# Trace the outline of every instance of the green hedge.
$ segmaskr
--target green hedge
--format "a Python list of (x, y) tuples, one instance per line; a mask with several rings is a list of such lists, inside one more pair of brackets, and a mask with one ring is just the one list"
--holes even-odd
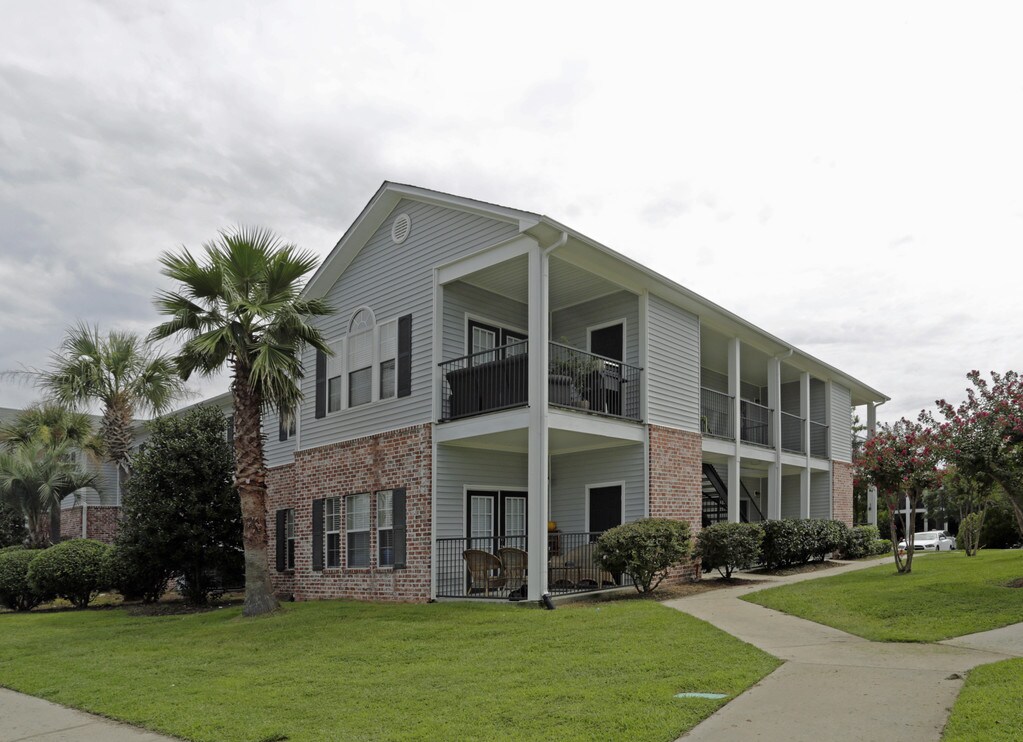
[(72, 539), (44, 549), (31, 563), (28, 572), (29, 582), (34, 591), (43, 596), (64, 598), (77, 607), (86, 607), (99, 591), (107, 587), (107, 554), (110, 547), (98, 541), (87, 539)]
[(30, 610), (43, 602), (46, 596), (34, 590), (30, 584), (28, 576), (30, 565), (42, 551), (36, 550), (29, 550), (19, 547), (3, 549), (0, 553), (0, 604), (11, 610), (20, 611)]
[(604, 568), (611, 572), (621, 572), (630, 576), (639, 592), (652, 592), (667, 575), (668, 570), (684, 561), (689, 555), (691, 546), (690, 529), (687, 522), (668, 519), (648, 518), (617, 526), (603, 533), (597, 541), (596, 555)]
[(874, 554), (875, 543), (880, 540), (878, 527), (871, 525), (860, 525), (850, 529), (843, 555), (848, 559), (860, 559)]
[(717, 569), (725, 579), (731, 578), (733, 570), (746, 569), (760, 562), (761, 547), (764, 537), (764, 529), (757, 523), (732, 523), (722, 522), (703, 528), (697, 537), (695, 554), (700, 557), (704, 569)]

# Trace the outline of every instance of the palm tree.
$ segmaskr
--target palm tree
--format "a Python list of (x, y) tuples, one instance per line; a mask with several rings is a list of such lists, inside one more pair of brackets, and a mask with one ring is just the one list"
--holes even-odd
[(242, 506), (246, 593), (243, 615), (251, 616), (273, 611), (278, 605), (271, 586), (267, 560), (266, 506), (266, 472), (262, 440), (261, 417), (264, 408), (275, 408), (285, 422), (291, 420), (302, 397), (299, 382), (303, 374), (301, 355), (305, 345), (329, 352), (320, 332), (308, 322), (313, 317), (329, 314), (333, 310), (322, 300), (301, 298), (301, 279), (317, 265), (315, 256), (283, 241), (267, 229), (240, 227), (232, 231), (221, 231), (218, 238), (203, 245), (205, 260), (201, 263), (187, 250), (161, 255), (162, 273), (181, 284), (178, 292), (160, 292), (154, 301), (159, 312), (171, 318), (151, 331), (151, 340), (179, 336), (186, 338), (176, 359), (181, 377), (186, 380), (195, 372), (209, 376), (228, 366), (233, 377), (235, 480)]
[(31, 372), (38, 383), (56, 401), (71, 408), (96, 403), (103, 409), (98, 438), (102, 440), (107, 459), (117, 466), (119, 481), (121, 472), (130, 473), (130, 453), (132, 445), (132, 426), (136, 414), (160, 414), (168, 410), (173, 401), (184, 396), (184, 386), (170, 357), (158, 354), (134, 333), (114, 330), (102, 337), (98, 328), (80, 323), (68, 329), (59, 350), (54, 353), (48, 370)]
[(60, 502), (66, 496), (81, 488), (93, 486), (96, 476), (80, 470), (72, 455), (72, 445), (66, 441), (55, 444), (38, 440), (33, 440), (9, 450), (0, 451), (0, 495), (10, 506), (24, 515), (27, 522), (30, 545), (38, 547), (47, 545), (50, 541), (47, 525), (48, 516), (59, 515)]

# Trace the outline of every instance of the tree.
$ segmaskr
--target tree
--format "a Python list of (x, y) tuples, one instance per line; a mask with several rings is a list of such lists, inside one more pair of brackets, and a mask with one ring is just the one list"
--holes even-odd
[(180, 336), (185, 340), (175, 360), (181, 377), (186, 380), (194, 373), (211, 375), (228, 366), (233, 379), (235, 480), (242, 509), (246, 596), (243, 614), (250, 617), (275, 610), (278, 604), (272, 592), (267, 561), (266, 504), (266, 476), (261, 425), (263, 409), (274, 408), (286, 424), (291, 420), (302, 397), (299, 382), (303, 374), (301, 354), (306, 345), (329, 354), (324, 338), (309, 320), (332, 312), (323, 300), (301, 298), (300, 281), (316, 266), (315, 256), (283, 242), (269, 230), (245, 227), (221, 232), (218, 238), (204, 245), (205, 259), (202, 263), (185, 248), (178, 254), (165, 253), (161, 258), (164, 274), (180, 284), (179, 291), (159, 292), (154, 303), (160, 313), (171, 317), (152, 331), (152, 340)]
[[(154, 575), (157, 583), (165, 584), (171, 576), (182, 576), (186, 601), (194, 605), (206, 604), (210, 595), (221, 587), (225, 573), (239, 572), (241, 558), (241, 516), (238, 497), (232, 483), (233, 465), (231, 447), (226, 438), (226, 419), (217, 408), (199, 407), (180, 417), (160, 417), (148, 424), (152, 435), (134, 460), (133, 474), (126, 487), (114, 557), (127, 564), (127, 570), (117, 570), (119, 574)], [(149, 579), (135, 579), (135, 584), (148, 583)]]
[(914, 550), (914, 524), (917, 505), (924, 491), (935, 486), (939, 477), (938, 467), (940, 452), (933, 429), (920, 422), (913, 422), (904, 418), (891, 425), (882, 425), (873, 437), (865, 442), (856, 461), (856, 475), (869, 485), (876, 487), (889, 512), (892, 542), (897, 541), (896, 514), (905, 502), (909, 508), (902, 518), (907, 546), (904, 561), (898, 549), (895, 549), (895, 561), (899, 573), (911, 573)]
[(0, 497), (0, 551), (5, 547), (23, 544), (26, 540), (27, 534), (25, 527), (25, 519), (21, 511), (10, 506), (8, 502)]
[(95, 403), (103, 407), (99, 433), (106, 457), (117, 466), (119, 478), (121, 472), (130, 473), (130, 457), (133, 422), (137, 414), (160, 414), (169, 409), (172, 402), (184, 394), (184, 387), (171, 359), (154, 351), (137, 334), (115, 330), (102, 337), (98, 328), (81, 323), (67, 329), (62, 345), (52, 356), (50, 365), (46, 370), (30, 372), (42, 388), (57, 402), (70, 407), (86, 406)]
[(990, 384), (975, 369), (967, 375), (973, 386), (966, 389), (967, 399), (955, 407), (945, 400), (937, 400), (938, 409), (945, 421), (939, 427), (945, 441), (946, 457), (968, 477), (989, 476), (1002, 487), (1012, 506), (1019, 528), (1023, 532), (1023, 380), (1017, 372), (1011, 370), (1001, 374), (992, 371)]
[(967, 556), (975, 556), (980, 547), (980, 536), (988, 507), (992, 500), (995, 483), (986, 473), (978, 472), (971, 477), (953, 466), (947, 466), (942, 472), (939, 486), (927, 491), (924, 496), (925, 507), (932, 518), (947, 519), (950, 514), (956, 517), (960, 525), (960, 540), (963, 544), (962, 549)]
[(54, 445), (40, 441), (31, 441), (12, 450), (0, 451), (0, 496), (13, 508), (21, 512), (27, 523), (29, 544), (34, 547), (47, 546), (51, 540), (47, 524), (52, 513), (59, 515), (60, 502), (63, 498), (81, 488), (94, 486), (96, 475), (83, 472), (71, 456), (72, 450), (71, 444), (65, 441)]

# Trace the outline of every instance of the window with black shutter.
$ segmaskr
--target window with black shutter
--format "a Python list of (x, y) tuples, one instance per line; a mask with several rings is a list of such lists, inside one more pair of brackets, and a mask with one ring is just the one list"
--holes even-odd
[(398, 322), (397, 353), (397, 397), (411, 396), (411, 352), (412, 330), (412, 314), (399, 317)]
[(322, 571), (324, 567), (324, 550), (323, 546), (324, 526), (324, 499), (317, 499), (312, 501), (312, 570)]

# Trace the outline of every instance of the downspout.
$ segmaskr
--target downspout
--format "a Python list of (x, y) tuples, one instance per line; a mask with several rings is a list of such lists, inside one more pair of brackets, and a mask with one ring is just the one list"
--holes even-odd
[[(562, 231), (560, 237), (551, 244), (543, 249), (542, 253), (545, 259), (542, 267), (544, 274), (544, 282), (548, 287), (549, 294), (549, 263), (546, 259), (556, 250), (567, 244), (568, 236), (567, 231)], [(548, 449), (547, 458), (547, 485), (548, 489), (547, 504), (547, 520), (551, 521), (551, 500), (550, 483), (552, 471), (550, 454)], [(552, 327), (552, 321), (550, 316), (549, 301), (548, 295), (548, 342), (550, 339), (550, 334)], [(546, 424), (546, 412), (545, 414), (545, 426)]]
[(82, 517), (81, 530), (81, 538), (88, 538), (87, 515), (88, 505), (87, 500), (83, 495), (82, 500), (82, 506), (81, 513)]

